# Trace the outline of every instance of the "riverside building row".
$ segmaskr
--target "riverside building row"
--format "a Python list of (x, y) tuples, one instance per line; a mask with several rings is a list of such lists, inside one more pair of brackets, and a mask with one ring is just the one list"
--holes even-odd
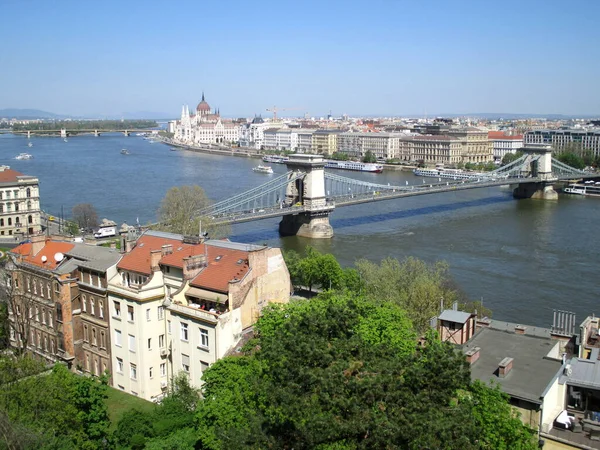
[(21, 237), (29, 235), (33, 235), (41, 232), (41, 212), (40, 207), (39, 184), (37, 177), (26, 175), (16, 171), (5, 165), (0, 165), (0, 237), (6, 237), (10, 236)]
[(551, 130), (544, 129), (526, 132), (524, 136), (524, 144), (544, 144), (551, 145), (555, 151), (562, 151), (566, 146), (576, 145), (582, 149), (591, 151), (594, 156), (600, 156), (600, 129), (585, 130), (581, 129), (561, 129)]
[(11, 291), (15, 301), (9, 309), (9, 319), (14, 324), (10, 336), (12, 346), (21, 347), (50, 362), (64, 361), (74, 370), (95, 375), (109, 371), (111, 386), (149, 400), (159, 400), (164, 394), (170, 381), (180, 373), (187, 374), (192, 385), (200, 386), (203, 371), (234, 348), (246, 330), (254, 324), (265, 306), (270, 303), (286, 303), (292, 286), (280, 249), (215, 240), (205, 240), (168, 233), (148, 231), (139, 236), (132, 228), (121, 234), (122, 251), (76, 243), (49, 240), (44, 236), (34, 236), (29, 243), (22, 244), (10, 252), (9, 270)]

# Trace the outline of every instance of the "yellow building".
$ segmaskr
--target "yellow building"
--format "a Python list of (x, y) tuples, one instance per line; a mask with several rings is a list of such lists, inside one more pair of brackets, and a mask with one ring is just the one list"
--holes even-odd
[(488, 132), (474, 127), (463, 128), (451, 129), (447, 131), (448, 135), (458, 138), (462, 144), (462, 148), (461, 155), (463, 163), (477, 163), (493, 161), (493, 147), (489, 145)]
[(329, 156), (338, 151), (337, 137), (340, 132), (337, 130), (316, 130), (312, 135), (312, 153), (327, 155)]

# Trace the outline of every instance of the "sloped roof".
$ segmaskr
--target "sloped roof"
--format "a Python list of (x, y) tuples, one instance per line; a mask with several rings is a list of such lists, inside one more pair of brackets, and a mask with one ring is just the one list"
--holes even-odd
[[(47, 240), (43, 248), (35, 255), (32, 254), (32, 244), (28, 243), (22, 244), (13, 249), (11, 253), (23, 256), (24, 261), (28, 263), (49, 270), (55, 270), (61, 261), (56, 261), (55, 255), (58, 253), (66, 254), (74, 247), (73, 243), (53, 241)], [(42, 261), (43, 257), (45, 257), (46, 261)]]
[(228, 292), (230, 281), (236, 279), (240, 280), (249, 272), (248, 257), (247, 252), (224, 247), (215, 247), (207, 245), (207, 267), (202, 270), (190, 283), (190, 285), (224, 293)]
[(5, 169), (1, 171), (0, 172), (0, 183), (5, 182), (16, 182), (18, 177), (24, 176), (25, 175), (17, 171), (10, 169)]
[(135, 247), (128, 254), (124, 255), (118, 265), (118, 269), (131, 271), (143, 274), (150, 275), (151, 273), (150, 255), (153, 250), (161, 250), (163, 245), (173, 245), (173, 255), (178, 255), (182, 259), (186, 256), (190, 256), (190, 248), (193, 244), (183, 244), (181, 240), (159, 236), (144, 234), (138, 239)]

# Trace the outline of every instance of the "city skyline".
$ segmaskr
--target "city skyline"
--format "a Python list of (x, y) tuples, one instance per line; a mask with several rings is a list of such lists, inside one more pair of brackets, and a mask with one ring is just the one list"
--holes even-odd
[(600, 71), (595, 44), (600, 35), (593, 22), (600, 5), (590, 1), (578, 1), (566, 9), (562, 2), (504, 2), (501, 8), (469, 1), (455, 2), (452, 7), (434, 1), (425, 11), (420, 5), (403, 2), (373, 2), (368, 7), (356, 2), (303, 3), (300, 7), (268, 2), (258, 8), (252, 3), (202, 4), (182, 2), (173, 7), (157, 2), (129, 2), (125, 8), (115, 1), (89, 7), (65, 0), (57, 9), (43, 2), (31, 1), (25, 14), (21, 3), (11, 0), (4, 4), (4, 13), (13, 19), (0, 30), (0, 38), (13, 44), (0, 53), (3, 70), (0, 87), (0, 108), (30, 108), (77, 116), (117, 115), (133, 111), (152, 111), (178, 117), (182, 104), (196, 105), (204, 91), (210, 104), (227, 116), (269, 116), (268, 107), (295, 108), (283, 115), (325, 116), (331, 109), (334, 115), (424, 116), (486, 112), (524, 114), (596, 115), (600, 98), (593, 83)]

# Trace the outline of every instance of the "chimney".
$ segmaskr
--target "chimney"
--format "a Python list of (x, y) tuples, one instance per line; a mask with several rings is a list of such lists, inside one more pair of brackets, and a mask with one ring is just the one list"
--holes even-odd
[(32, 244), (32, 255), (34, 256), (38, 254), (44, 247), (46, 242), (46, 236), (43, 234), (39, 234), (34, 236), (33, 237), (32, 235), (30, 239)]
[(163, 256), (174, 253), (173, 252), (173, 248), (172, 244), (166, 244), (161, 247), (162, 255)]
[(185, 280), (189, 280), (193, 278), (200, 273), (200, 272), (206, 265), (206, 255), (202, 254), (188, 257), (183, 259), (183, 276)]
[(475, 363), (479, 358), (480, 354), (480, 347), (474, 347), (465, 353), (466, 358), (467, 362), (471, 365)]
[(525, 334), (527, 327), (523, 325), (516, 325), (515, 328), (515, 333), (518, 334)]
[(162, 255), (162, 250), (152, 250), (150, 254), (150, 258), (151, 270), (154, 271), (158, 271), (159, 269), (159, 263), (161, 259)]
[(509, 374), (512, 369), (513, 365), (513, 358), (507, 357), (506, 357), (499, 363), (498, 370), (498, 375), (501, 379), (505, 377)]

